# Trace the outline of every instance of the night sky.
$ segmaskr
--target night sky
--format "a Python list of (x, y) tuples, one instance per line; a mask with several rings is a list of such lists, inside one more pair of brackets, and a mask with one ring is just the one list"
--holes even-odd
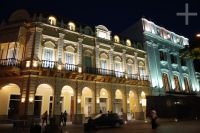
[[(108, 29), (112, 31), (112, 35), (121, 33), (125, 29), (132, 25), (138, 20), (142, 17), (144, 17), (154, 22), (154, 23), (178, 34), (189, 38), (193, 36), (200, 31), (200, 26), (197, 24), (200, 24), (200, 5), (198, 0), (148, 0), (145, 1), (141, 0), (111, 0), (113, 1), (105, 0), (45, 0), (2, 0), (0, 3), (0, 19), (7, 18), (14, 10), (22, 8), (32, 12), (37, 11), (52, 14), (56, 16), (61, 17), (68, 19), (74, 20), (74, 22), (79, 22), (93, 26), (101, 24), (105, 25)], [(189, 25), (185, 25), (185, 17), (181, 16), (176, 16), (176, 13), (185, 11), (185, 3), (189, 3), (189, 12), (194, 12), (198, 13), (198, 16), (193, 16), (189, 17)]]
[[(54, 15), (59, 18), (64, 18), (68, 20), (72, 20), (76, 23), (77, 22), (89, 25), (90, 26), (95, 26), (100, 24), (105, 25), (108, 29), (112, 31), (112, 35), (119, 34), (124, 30), (132, 25), (136, 22), (142, 17), (152, 21), (156, 24), (176, 33), (177, 34), (184, 36), (190, 39), (197, 33), (200, 32), (200, 5), (198, 0), (145, 0), (147, 1), (141, 0), (105, 0), (45, 0), (1, 0), (0, 5), (0, 21), (4, 18), (7, 19), (11, 13), (18, 9), (25, 9), (30, 12), (39, 12), (51, 15)], [(185, 5), (187, 2), (189, 5), (189, 12), (196, 13), (199, 15), (189, 17), (189, 25), (185, 25), (185, 17), (181, 16), (177, 16), (176, 13), (185, 12)]]

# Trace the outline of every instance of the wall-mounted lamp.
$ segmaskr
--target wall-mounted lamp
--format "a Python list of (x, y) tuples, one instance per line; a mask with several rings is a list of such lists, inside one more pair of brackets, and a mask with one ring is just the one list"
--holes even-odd
[(146, 106), (146, 99), (141, 99), (141, 103), (143, 107)]
[(127, 101), (128, 105), (130, 102), (128, 98)]
[(21, 99), (22, 104), (23, 103), (25, 102), (25, 98), (23, 96)]
[(29, 102), (32, 103), (34, 99), (32, 98), (34, 97), (29, 97)]
[(35, 61), (34, 59), (33, 63), (33, 67), (37, 67), (38, 65), (38, 61)]
[(78, 103), (81, 103), (81, 99), (79, 97), (78, 99)]
[(31, 61), (26, 61), (26, 67), (30, 67), (31, 63)]
[(100, 101), (98, 97), (96, 100), (96, 103), (99, 103)]
[(82, 71), (82, 67), (78, 67), (78, 72), (81, 73)]
[(62, 69), (61, 65), (58, 65), (57, 69), (60, 70)]

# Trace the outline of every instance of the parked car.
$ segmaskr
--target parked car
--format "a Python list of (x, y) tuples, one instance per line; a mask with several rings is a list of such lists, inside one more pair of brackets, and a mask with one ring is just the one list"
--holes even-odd
[(94, 130), (100, 127), (120, 127), (124, 124), (124, 120), (121, 118), (120, 117), (117, 113), (104, 114), (100, 113), (102, 114), (97, 114), (97, 115), (91, 118), (90, 117), (86, 123), (84, 123), (84, 131), (90, 130), (93, 129), (91, 130), (95, 129)]

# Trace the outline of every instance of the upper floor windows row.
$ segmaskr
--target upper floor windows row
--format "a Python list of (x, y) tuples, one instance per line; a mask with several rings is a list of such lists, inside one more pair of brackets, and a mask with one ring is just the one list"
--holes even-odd
[[(159, 51), (160, 57), (160, 61), (168, 61), (167, 58), (167, 53), (163, 51)], [(170, 54), (171, 63), (173, 64), (177, 64), (178, 63), (177, 58), (178, 57), (173, 54)]]
[[(48, 19), (49, 24), (54, 25), (54, 26), (57, 25), (57, 19), (53, 16), (49, 16)], [(73, 22), (69, 22), (68, 25), (68, 29), (74, 31), (75, 31), (76, 27), (76, 26)]]

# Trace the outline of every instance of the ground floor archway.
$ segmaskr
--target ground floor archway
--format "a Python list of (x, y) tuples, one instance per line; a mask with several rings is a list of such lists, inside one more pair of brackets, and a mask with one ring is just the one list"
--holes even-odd
[(8, 84), (0, 88), (0, 102), (1, 104), (0, 115), (6, 117), (7, 115), (8, 119), (17, 119), (19, 116), (19, 111), (21, 100), (21, 95), (19, 86), (15, 84), (11, 83)]

